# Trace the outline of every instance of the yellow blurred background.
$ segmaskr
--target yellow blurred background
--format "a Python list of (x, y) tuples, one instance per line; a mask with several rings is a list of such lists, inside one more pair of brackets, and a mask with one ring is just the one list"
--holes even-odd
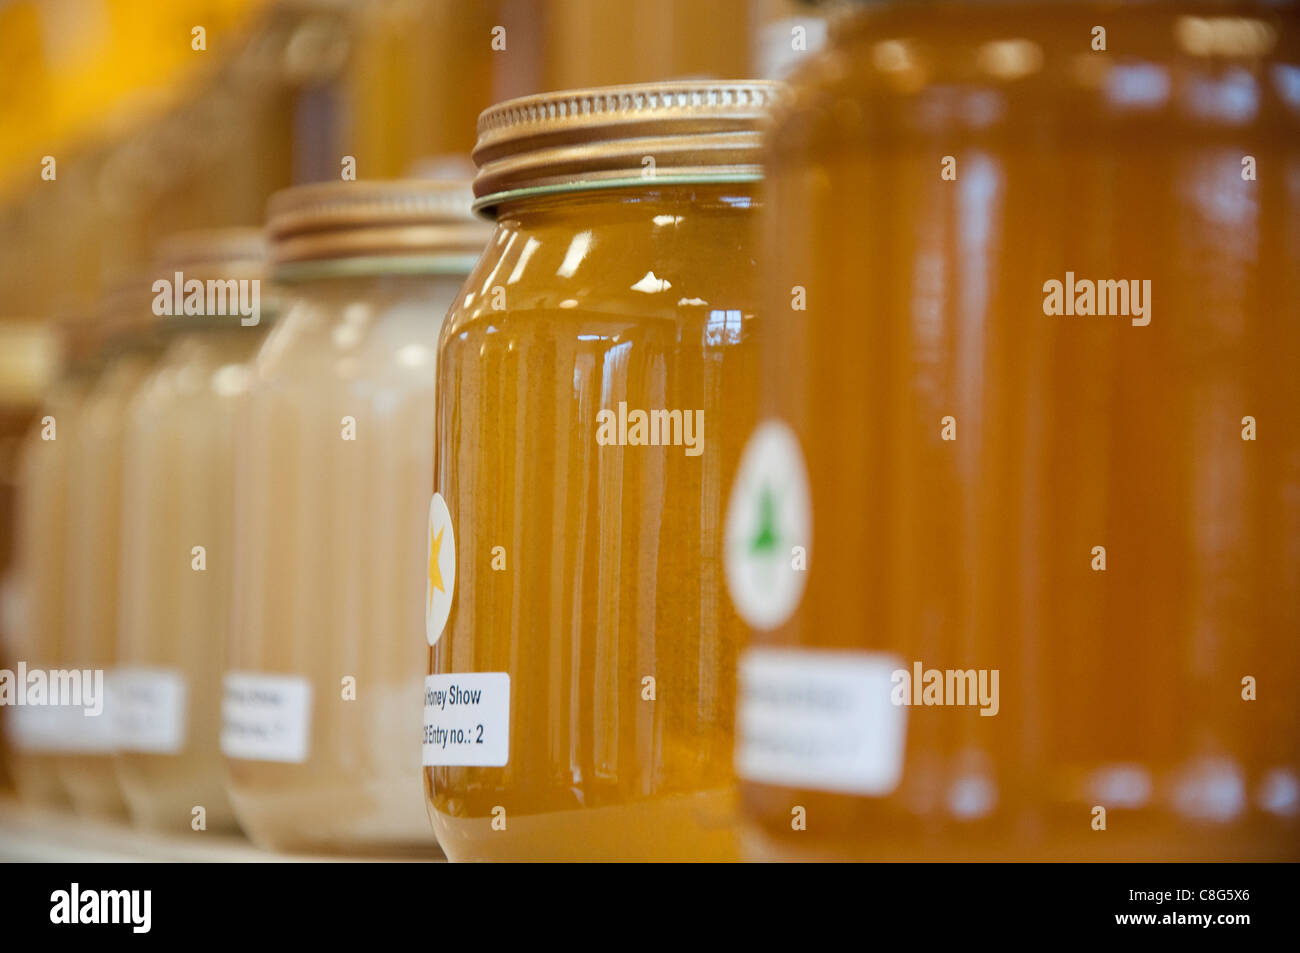
[(424, 158), (471, 151), (477, 113), (496, 100), (547, 90), (693, 76), (735, 78), (766, 73), (762, 28), (812, 14), (793, 0), (723, 0), (705, 5), (682, 0), (374, 0), (364, 3), (341, 0), (11, 0), (0, 5), (0, 56), (10, 78), (0, 96), (0, 307), (6, 317), (39, 315), (84, 306), (112, 276), (139, 267), (158, 238), (177, 229), (258, 222), (269, 193), (288, 184), (337, 177), (344, 154), (356, 157), (358, 178), (398, 177)]

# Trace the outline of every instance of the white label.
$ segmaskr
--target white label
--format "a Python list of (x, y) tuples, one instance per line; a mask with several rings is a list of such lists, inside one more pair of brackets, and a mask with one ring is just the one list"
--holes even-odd
[(115, 691), (110, 677), (106, 673), (103, 711), (97, 716), (78, 706), (65, 706), (54, 708), (60, 721), (58, 732), (63, 750), (71, 752), (91, 754), (110, 754), (117, 749), (117, 737), (115, 720), (113, 714), (115, 707)]
[(426, 766), (503, 766), (507, 764), (509, 751), (509, 707), (510, 681), (508, 673), (463, 673), (426, 676), (425, 681), (422, 762)]
[(790, 427), (778, 420), (767, 420), (759, 425), (749, 439), (738, 466), (725, 518), (724, 561), (728, 590), (739, 616), (754, 629), (771, 630), (785, 623), (798, 607), (805, 586), (812, 543), (812, 523), (810, 490), (799, 440)]
[[(19, 699), (7, 715), (9, 737), (17, 748), (34, 752), (110, 754), (117, 749), (118, 736), (115, 714), (117, 709), (115, 673), (96, 670), (27, 670), (21, 662), (18, 670), (24, 686), (29, 685), (38, 671), (43, 685), (38, 701), (35, 687), (20, 689)], [(75, 699), (66, 704), (45, 704), (53, 698), (64, 700)]]
[(184, 748), (186, 731), (188, 688), (184, 675), (177, 670), (145, 667), (127, 667), (116, 670), (113, 674), (115, 716), (119, 745), (122, 750), (162, 754), (177, 754)]
[(10, 708), (5, 714), (5, 725), (8, 739), (14, 748), (23, 751), (36, 752), (53, 750), (57, 742), (56, 729), (57, 718), (52, 709), (42, 706), (21, 705)]
[(748, 780), (788, 786), (869, 795), (887, 795), (897, 787), (902, 775), (907, 708), (891, 703), (892, 673), (904, 667), (902, 660), (888, 654), (757, 648), (746, 651), (740, 662), (736, 763), (737, 774)]
[(111, 754), (118, 748), (117, 725), (115, 715), (117, 708), (117, 694), (115, 672), (104, 673), (102, 708), (99, 714), (91, 714), (92, 710), (77, 706), (64, 706), (53, 708), (59, 720), (57, 731), (62, 749), (69, 752), (88, 754)]
[(91, 752), (105, 753), (112, 750), (112, 739), (104, 723), (107, 719), (107, 715), (90, 716), (80, 706), (20, 705), (12, 708), (6, 714), (10, 739), (16, 748), (34, 753)]
[(435, 492), (430, 501), (428, 521), (428, 547), (426, 601), (426, 638), (429, 645), (434, 645), (440, 638), (447, 622), (454, 594), (456, 567), (456, 553), (454, 532), (449, 511), (441, 494)]
[(227, 756), (241, 759), (301, 763), (307, 759), (310, 738), (311, 684), (300, 676), (280, 676), (238, 672), (227, 674), (224, 679), (221, 748)]

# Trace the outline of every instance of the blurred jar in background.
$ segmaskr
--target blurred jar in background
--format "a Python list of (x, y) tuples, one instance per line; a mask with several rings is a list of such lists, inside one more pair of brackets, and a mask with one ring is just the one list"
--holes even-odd
[(688, 0), (636, 0), (613, 4), (600, 0), (544, 0), (539, 4), (502, 4), (500, 24), (506, 29), (507, 52), (536, 34), (542, 41), (544, 90), (559, 90), (618, 84), (643, 83), (691, 77), (741, 79), (752, 75), (750, 23), (756, 10), (753, 0), (711, 0), (705, 4)]
[[(42, 420), (64, 387), (64, 380), (49, 386), (59, 358), (60, 342), (48, 325), (31, 320), (0, 320), (0, 666), (15, 672), (20, 661), (32, 668), (45, 653), (29, 624), (32, 614), (49, 608), (48, 602), (33, 610), (31, 584), (48, 569), (42, 522), (56, 516), (50, 511), (60, 480), (44, 478), (58, 452), (41, 453), (48, 441), (41, 441)], [(5, 705), (0, 711), (3, 757), (0, 780), (14, 784), (25, 799), (38, 802), (56, 801), (60, 792), (49, 752), (51, 741), (41, 729), (50, 723), (49, 709)], [(69, 334), (63, 334), (61, 375), (69, 375), (74, 361)], [(56, 433), (44, 427), (47, 437)]]
[(224, 696), (223, 746), (237, 819), (256, 843), (280, 849), (434, 849), (419, 797), (418, 712), (423, 668), (420, 610), (424, 590), (425, 526), (431, 475), (436, 343), (443, 316), (487, 238), (487, 228), (470, 216), (467, 182), (354, 182), (299, 187), (275, 195), (268, 211), (274, 278), (286, 285), (287, 308), (256, 358), (238, 458), (235, 604)]
[(483, 0), (469, 5), (458, 0), (381, 0), (358, 9), (352, 53), (346, 73), (347, 124), (343, 134), (346, 152), (356, 157), (362, 178), (390, 178), (404, 175), (412, 162), (422, 157), (440, 155), (468, 155), (473, 147), (476, 116), (493, 102), (494, 81), (523, 71), (531, 92), (537, 77), (528, 74), (531, 47), (536, 44), (536, 31), (520, 31), (504, 52), (492, 48), (493, 25), (502, 24), (508, 1)]
[(555, 93), (501, 103), (480, 117), (475, 190), (479, 204), (497, 223), (495, 235), (448, 318), (440, 346), (436, 476), (429, 518), (427, 608), (431, 674), (426, 686), (424, 765), (431, 820), (451, 859), (725, 858), (734, 854), (731, 767), (735, 655), (743, 628), (726, 601), (720, 570), (721, 508), (741, 436), (748, 430), (756, 369), (747, 336), (759, 289), (752, 235), (758, 204), (760, 126), (777, 91), (771, 83), (682, 83)]
[[(773, 134), (763, 415), (730, 501), (728, 567), (733, 597), (756, 632), (742, 665), (738, 755), (745, 806), (759, 855), (937, 859), (945, 857), (1252, 858), (1297, 856), (1297, 665), (1300, 624), (1300, 326), (1300, 252), (1299, 33), (1261, 4), (1135, 4), (875, 4), (834, 29), (829, 51), (796, 75), (794, 103)], [(810, 553), (803, 578), (777, 559), (795, 544)], [(997, 701), (972, 703), (969, 689), (987, 687), (999, 672)], [(756, 556), (759, 529), (782, 543)], [(754, 507), (763, 494), (778, 501), (765, 516)]]
[(156, 320), (165, 348), (157, 365), (139, 388), (129, 408), (125, 432), (118, 668), (113, 675), (117, 724), (118, 774), (132, 820), (144, 827), (190, 830), (200, 806), (205, 830), (233, 827), (220, 751), (221, 693), (233, 593), (236, 407), (248, 388), (251, 361), (274, 317), (274, 297), (264, 278), (265, 249), (260, 230), (235, 228), (185, 233), (163, 242), (153, 268)]
[(105, 341), (104, 366), (76, 409), (76, 422), (68, 438), (66, 522), (63, 526), (66, 570), (56, 597), (65, 600), (59, 649), (59, 666), (105, 673), (105, 697), (101, 716), (72, 717), (62, 725), (65, 753), (60, 759), (60, 780), (79, 813), (115, 817), (126, 810), (113, 767), (116, 719), (110, 676), (118, 656), (124, 450), (128, 406), (159, 357), (161, 346), (151, 311), (148, 283), (141, 277), (112, 286), (97, 317)]

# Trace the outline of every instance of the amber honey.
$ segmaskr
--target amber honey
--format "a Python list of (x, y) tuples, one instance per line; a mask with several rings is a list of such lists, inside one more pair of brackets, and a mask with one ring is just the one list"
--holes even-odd
[[(498, 222), (496, 233), (450, 314), (441, 339), (435, 489), (446, 505), (455, 542), (455, 577), (448, 620), (430, 630), (430, 678), (472, 685), (492, 672), (508, 674), (508, 707), (484, 712), (489, 731), (509, 735), (506, 763), (449, 764), (446, 750), (426, 744), (426, 784), (433, 827), (451, 859), (723, 859), (733, 855), (731, 755), (736, 654), (743, 628), (727, 600), (721, 574), (721, 505), (750, 416), (758, 366), (748, 335), (758, 310), (754, 220), (758, 210), (756, 129), (774, 90), (762, 84), (722, 84), (713, 108), (687, 83), (675, 101), (665, 85), (554, 94), (572, 104), (573, 130), (546, 124), (546, 96), (493, 107), (481, 119), (476, 192)], [(562, 149), (566, 131), (583, 139), (585, 173), (544, 185), (518, 173), (520, 166), (544, 169), (549, 148)], [(654, 139), (633, 144), (580, 109), (582, 100), (605, 102), (611, 113)], [(686, 171), (675, 156), (709, 138), (732, 137), (733, 151)], [(655, 151), (658, 171), (653, 178), (620, 175), (633, 149)], [(602, 189), (576, 180), (613, 179)], [(426, 708), (426, 725), (446, 723)]]
[[(848, 651), (889, 665), (1000, 671), (1000, 713), (989, 718), (966, 706), (908, 707), (899, 781), (886, 791), (840, 791), (766, 778), (744, 785), (745, 809), (761, 855), (902, 858), (1296, 858), (1298, 713), (1289, 682), (1299, 663), (1300, 561), (1296, 548), (1300, 395), (1289, 367), (1300, 352), (1293, 178), (1300, 166), (1300, 102), (1282, 77), (1295, 71), (1297, 34), (1263, 5), (896, 4), (867, 9), (837, 27), (829, 51), (796, 75), (793, 104), (772, 137), (763, 415), (784, 421), (796, 433), (809, 481), (813, 547), (802, 600), (780, 623), (754, 633), (754, 646)], [(1075, 288), (1077, 308), (1054, 308), (1052, 282)], [(1127, 305), (1116, 284), (1102, 312), (1101, 282), (1126, 281)], [(806, 313), (790, 309), (792, 287), (806, 288)]]

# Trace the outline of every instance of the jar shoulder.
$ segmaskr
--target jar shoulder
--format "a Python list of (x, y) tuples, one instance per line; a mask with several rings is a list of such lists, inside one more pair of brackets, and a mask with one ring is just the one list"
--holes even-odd
[(842, 23), (825, 54), (809, 61), (792, 76), (793, 93), (779, 111), (771, 138), (774, 159), (834, 148), (837, 143), (868, 143), (887, 152), (905, 148), (911, 140), (943, 139), (956, 148), (955, 135), (991, 142), (1021, 138), (1039, 148), (1049, 142), (1110, 144), (1109, 136), (1141, 139), (1170, 149), (1185, 140), (1204, 143), (1210, 135), (1293, 136), (1300, 119), (1300, 27), (1284, 8), (1262, 2), (1198, 4), (1193, 17), (1182, 3), (1149, 3), (1121, 5), (1081, 2), (1029, 5), (1008, 0), (985, 3), (888, 4), (864, 10)]
[(456, 286), (443, 283), (422, 293), (370, 300), (315, 294), (294, 300), (267, 335), (252, 364), (256, 381), (312, 381), (370, 378), (388, 381), (420, 379), (431, 374), (439, 330)]
[(718, 313), (754, 313), (758, 272), (756, 241), (757, 205), (748, 194), (735, 196), (736, 207), (720, 210), (714, 202), (707, 210), (684, 205), (647, 208), (618, 221), (589, 221), (578, 215), (537, 226), (502, 224), (450, 310), (442, 330), (443, 342), (467, 332), (493, 333), (540, 315), (580, 332), (582, 328), (664, 321), (687, 327), (706, 324)]

